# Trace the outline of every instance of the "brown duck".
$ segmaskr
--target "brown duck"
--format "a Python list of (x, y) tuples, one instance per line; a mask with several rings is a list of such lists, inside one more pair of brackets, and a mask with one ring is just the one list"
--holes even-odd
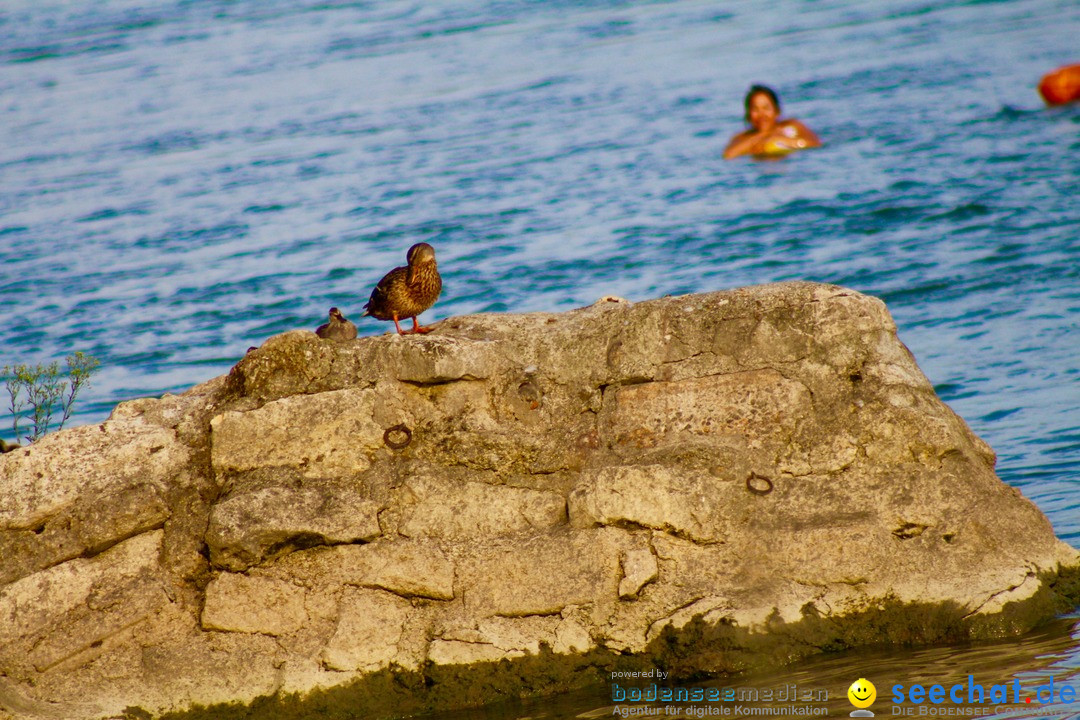
[(315, 332), (321, 338), (333, 340), (338, 340), (353, 339), (357, 337), (357, 329), (355, 325), (344, 317), (337, 307), (332, 307), (329, 311), (329, 322), (318, 327)]
[[(407, 252), (407, 266), (395, 267), (380, 280), (372, 292), (363, 314), (385, 321), (392, 320), (399, 334), (430, 332), (430, 328), (418, 326), (417, 316), (432, 306), (441, 292), (442, 282), (437, 268), (434, 247), (422, 242), (412, 246)], [(403, 332), (398, 320), (413, 318), (413, 328)]]

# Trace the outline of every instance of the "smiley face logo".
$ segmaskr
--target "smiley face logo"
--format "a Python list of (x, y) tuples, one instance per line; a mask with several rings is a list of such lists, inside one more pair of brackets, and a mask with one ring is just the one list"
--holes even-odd
[(876, 698), (876, 688), (872, 683), (864, 678), (860, 678), (853, 683), (849, 688), (847, 694), (850, 702), (857, 708), (863, 709), (872, 705)]

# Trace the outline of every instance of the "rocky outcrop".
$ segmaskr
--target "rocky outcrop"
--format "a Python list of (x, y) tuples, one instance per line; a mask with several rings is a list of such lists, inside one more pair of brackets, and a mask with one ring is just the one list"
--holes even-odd
[[(552, 666), (574, 668), (564, 684), (588, 681), (613, 662), (661, 665), (676, 673), (720, 672), (883, 639), (918, 643), (1020, 632), (1076, 602), (1077, 551), (1058, 541), (1039, 510), (994, 475), (994, 453), (938, 398), (902, 343), (882, 302), (839, 287), (793, 283), (635, 303), (611, 300), (563, 314), (479, 315), (447, 319), (429, 336), (392, 335), (331, 343), (302, 330), (272, 337), (223, 376), (180, 395), (122, 403), (104, 424), (62, 431), (0, 458), (0, 706), (17, 717), (100, 718), (137, 708), (153, 713), (215, 703), (342, 693), (394, 675), (397, 708), (482, 700), (508, 686), (469, 680), (513, 666), (514, 692), (552, 690)], [(379, 717), (379, 707), (353, 698), (351, 708), (365, 717)]]

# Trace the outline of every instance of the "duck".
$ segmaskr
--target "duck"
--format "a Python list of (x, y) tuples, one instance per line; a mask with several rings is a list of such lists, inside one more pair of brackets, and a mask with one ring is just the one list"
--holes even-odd
[[(434, 305), (441, 292), (442, 280), (437, 267), (434, 248), (425, 241), (411, 246), (407, 253), (407, 265), (395, 268), (389, 272), (377, 283), (364, 307), (363, 315), (386, 321), (393, 321), (399, 335), (430, 332), (431, 328), (418, 325), (417, 316)], [(398, 320), (413, 319), (413, 328), (406, 331), (401, 328)]]
[(329, 321), (316, 329), (317, 336), (324, 339), (337, 340), (355, 339), (357, 336), (357, 328), (353, 323), (346, 319), (337, 307), (332, 307), (329, 311)]

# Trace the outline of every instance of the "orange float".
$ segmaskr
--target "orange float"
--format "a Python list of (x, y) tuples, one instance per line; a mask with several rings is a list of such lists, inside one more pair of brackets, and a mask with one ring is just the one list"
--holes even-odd
[(1060, 105), (1080, 99), (1080, 63), (1061, 67), (1045, 75), (1040, 82), (1038, 90), (1048, 105)]

